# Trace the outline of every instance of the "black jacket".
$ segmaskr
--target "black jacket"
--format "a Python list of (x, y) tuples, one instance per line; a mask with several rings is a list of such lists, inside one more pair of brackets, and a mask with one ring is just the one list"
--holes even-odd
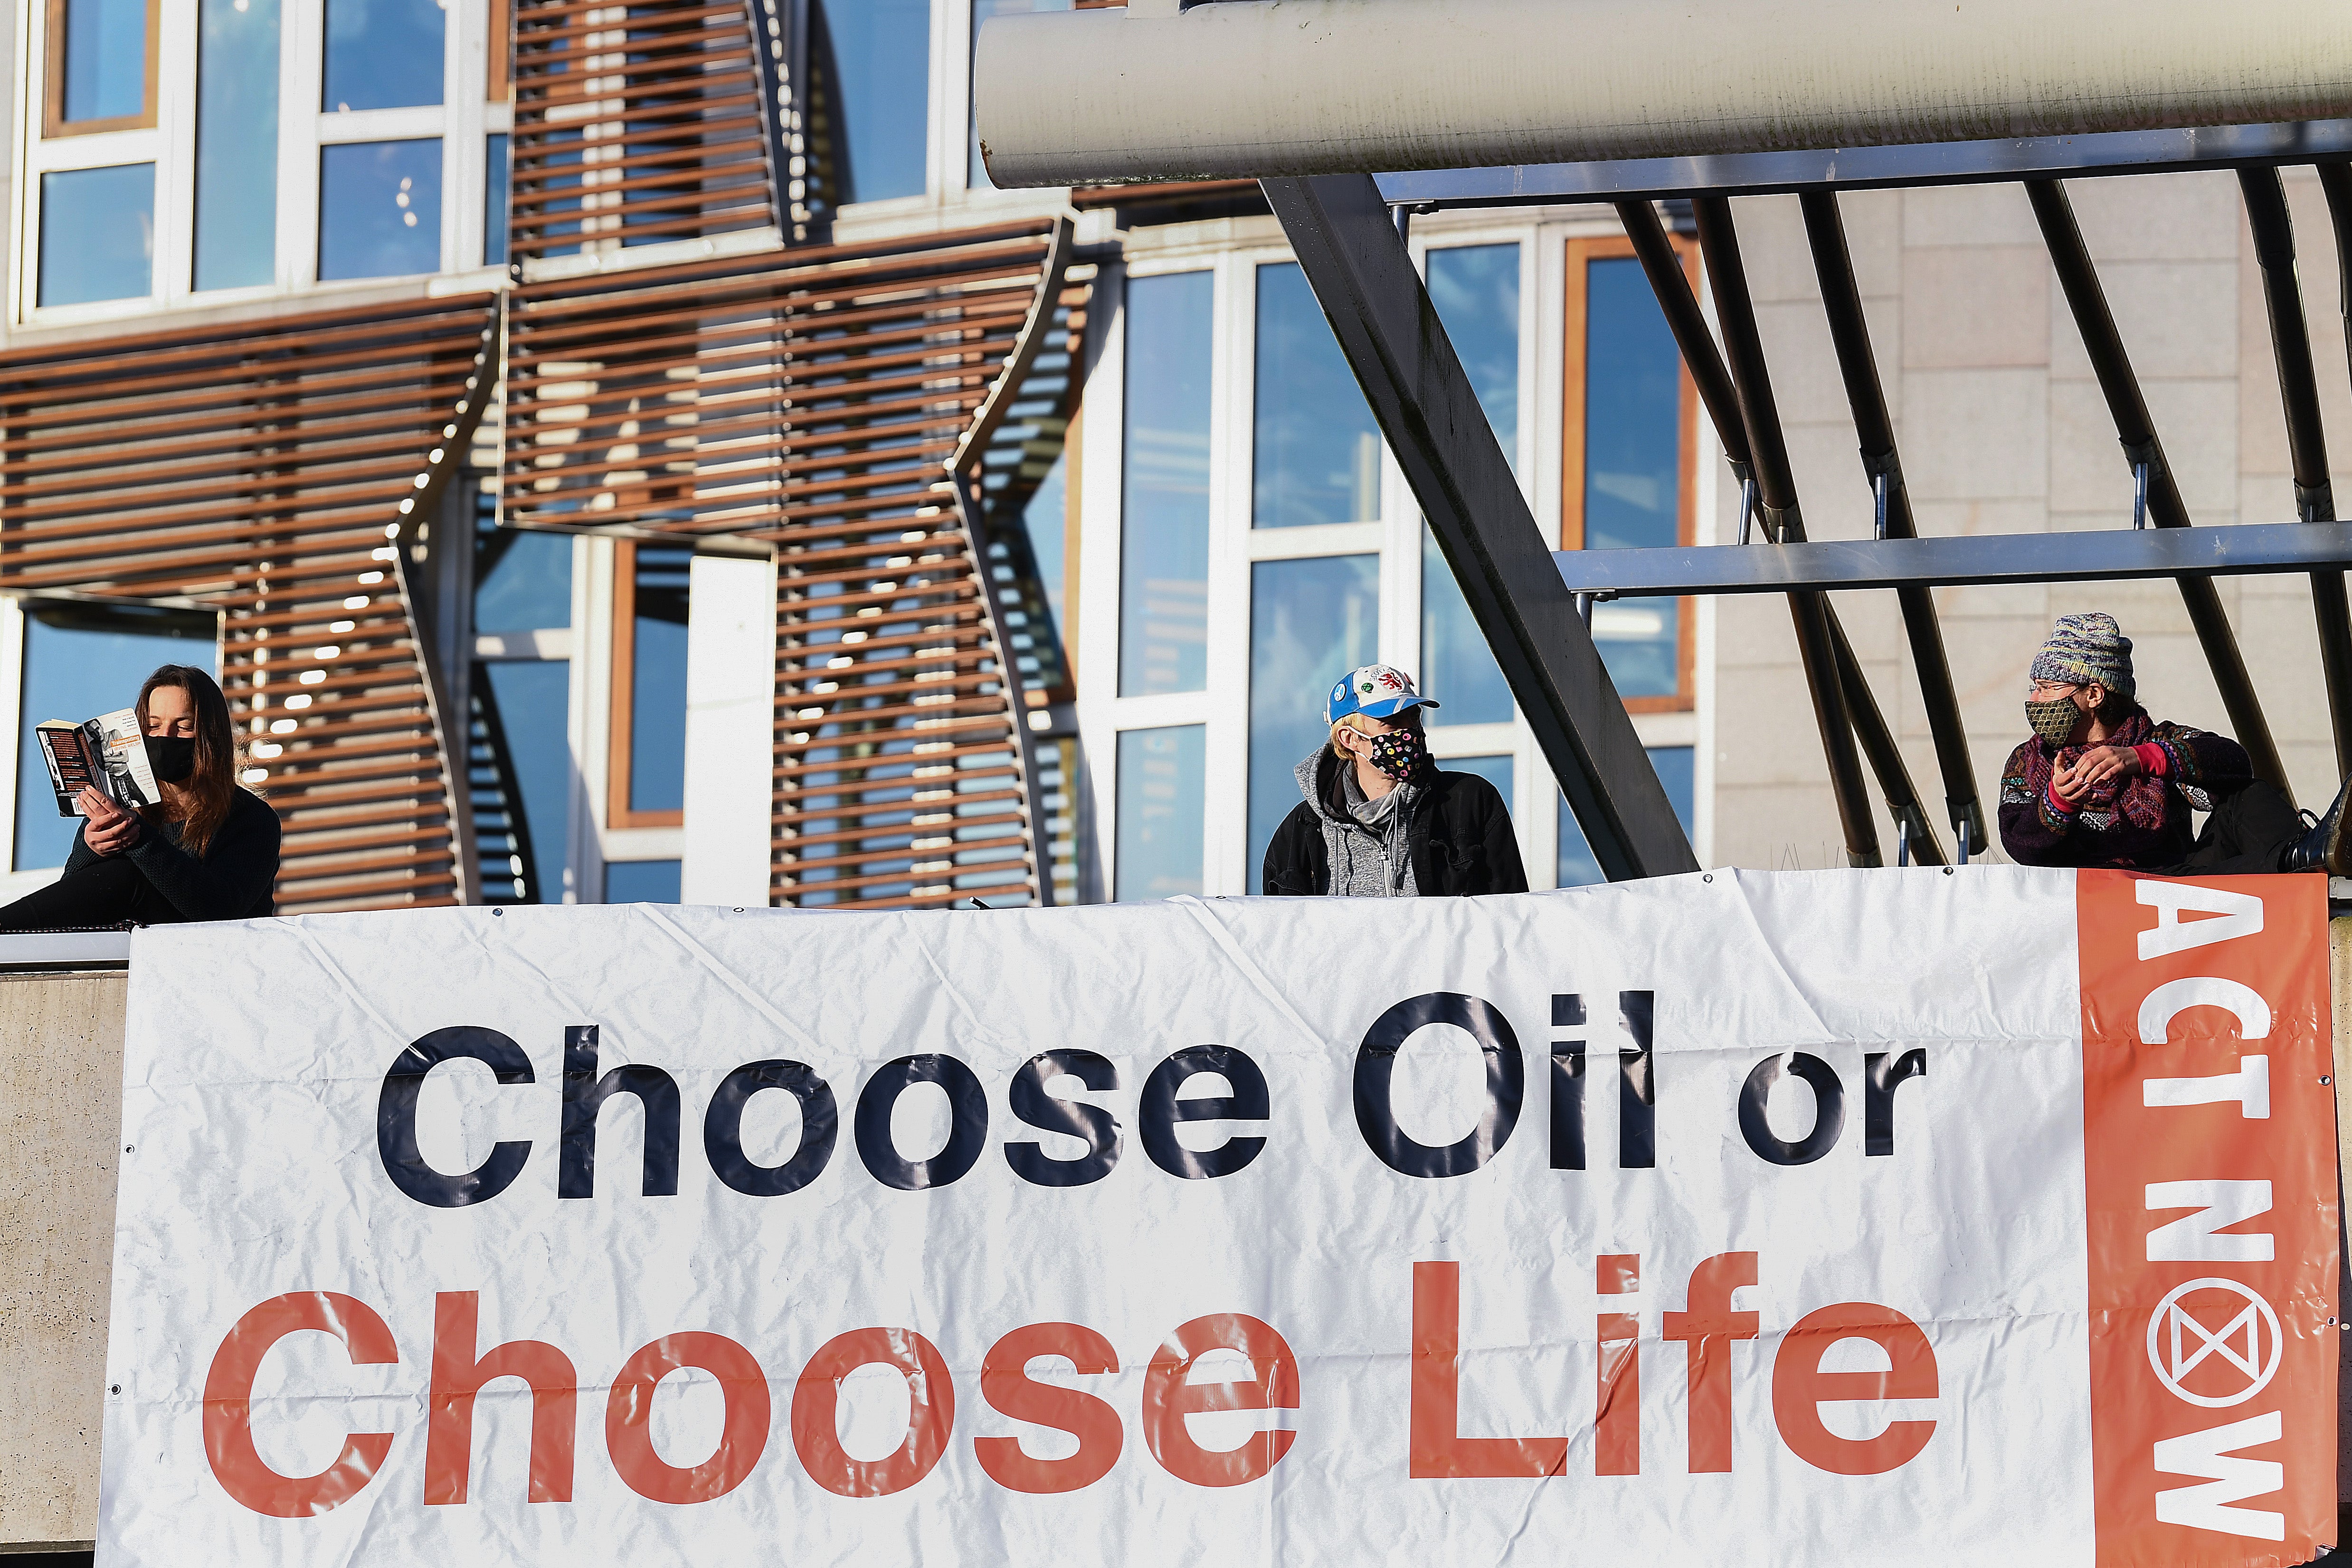
[[(1494, 786), (1475, 774), (1437, 772), (1415, 805), (1408, 836), (1416, 892), (1423, 896), (1521, 893), (1528, 886), (1507, 809)], [(1322, 825), (1314, 808), (1303, 799), (1276, 830), (1263, 865), (1263, 892), (1269, 895), (1328, 895), (1331, 884)], [(1318, 767), (1318, 788), (1327, 799), (1339, 800), (1338, 759), (1327, 748)]]
[[(180, 845), (180, 824), (151, 817), (136, 842), (122, 853), (185, 920), (217, 921), (267, 916), (274, 914), (274, 881), (279, 862), (281, 826), (276, 812), (263, 800), (243, 789), (234, 789), (228, 814), (200, 857)], [(79, 830), (64, 872), (68, 875), (100, 860)]]

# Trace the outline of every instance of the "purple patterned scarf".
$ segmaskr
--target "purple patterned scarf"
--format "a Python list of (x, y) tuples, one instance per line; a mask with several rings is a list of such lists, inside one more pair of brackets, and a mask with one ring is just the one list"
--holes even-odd
[[(2119, 787), (2111, 781), (2095, 787), (2076, 803), (2080, 812), (2116, 815), (2135, 826), (2149, 830), (2161, 829), (2166, 817), (2166, 779), (2144, 773), (2126, 779)], [(2047, 800), (2054, 772), (2097, 747), (2113, 746), (2129, 747), (2155, 740), (2154, 726), (2145, 709), (2137, 707), (2105, 739), (2092, 746), (2070, 746), (2054, 750), (2040, 743), (2030, 747), (2025, 762), (2024, 781), (2036, 800)]]

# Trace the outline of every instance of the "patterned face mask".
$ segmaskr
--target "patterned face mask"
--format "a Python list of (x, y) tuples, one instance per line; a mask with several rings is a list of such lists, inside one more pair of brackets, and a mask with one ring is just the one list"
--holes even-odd
[(1378, 771), (1397, 783), (1410, 782), (1432, 764), (1423, 735), (1413, 730), (1398, 729), (1372, 737), (1368, 759)]
[(2040, 738), (2054, 747), (2062, 747), (2067, 744), (2077, 723), (2084, 716), (2070, 697), (2048, 700), (2028, 700), (2024, 706), (2030, 727)]

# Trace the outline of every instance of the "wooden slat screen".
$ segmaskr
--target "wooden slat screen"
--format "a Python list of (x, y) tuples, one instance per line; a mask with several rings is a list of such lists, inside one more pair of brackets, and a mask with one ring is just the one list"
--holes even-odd
[(573, 0), (516, 0), (509, 256), (517, 260), (758, 228), (772, 221), (757, 78), (750, 57), (749, 18), (742, 0), (663, 0), (627, 5), (581, 4)]
[(780, 902), (829, 907), (943, 904), (977, 893), (992, 903), (1034, 899), (1037, 875), (1013, 727), (1017, 719), (967, 538), (941, 467), (1007, 357), (1034, 300), (1050, 225), (1025, 223), (863, 247), (828, 247), (524, 285), (513, 297), (502, 514), (507, 524), (688, 538), (720, 534), (772, 542), (780, 564), (772, 895)]
[(0, 354), (0, 591), (191, 601), (223, 612), (222, 684), (248, 749), (248, 782), (278, 810), (286, 831), (277, 896), (281, 913), (456, 903), (448, 774), (427, 695), (415, 625), (385, 535), (450, 424), (479, 348), (491, 298), (478, 295)]

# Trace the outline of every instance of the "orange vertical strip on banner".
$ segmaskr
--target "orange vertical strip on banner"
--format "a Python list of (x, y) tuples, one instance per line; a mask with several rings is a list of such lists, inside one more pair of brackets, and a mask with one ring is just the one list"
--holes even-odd
[(2091, 1393), (2098, 1563), (2104, 1568), (2305, 1563), (2336, 1537), (2338, 1228), (2326, 883), (2318, 875), (2171, 880), (2084, 870), (2077, 883), (2084, 1072)]

